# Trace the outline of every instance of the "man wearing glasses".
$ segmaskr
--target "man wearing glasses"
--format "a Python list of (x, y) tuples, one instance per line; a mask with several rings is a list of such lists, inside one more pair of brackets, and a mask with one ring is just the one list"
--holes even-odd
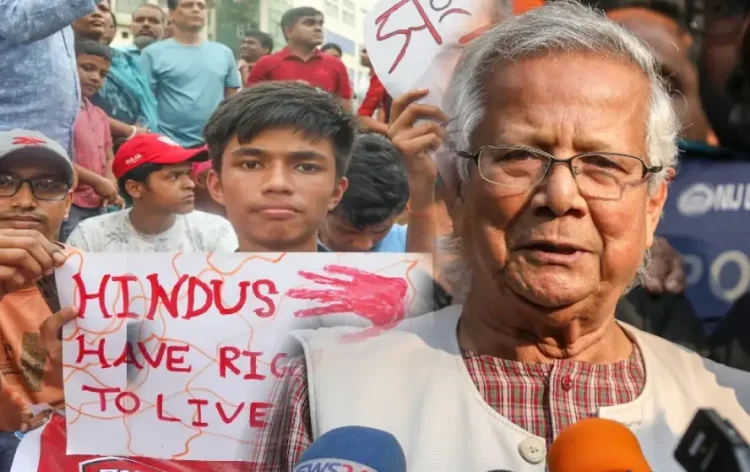
[(54, 404), (63, 400), (62, 381), (58, 372), (51, 372), (41, 344), (40, 325), (52, 312), (36, 282), (64, 260), (64, 247), (53, 242), (68, 211), (72, 200), (73, 166), (66, 152), (60, 144), (37, 132), (21, 130), (0, 133), (0, 470), (9, 470), (18, 441), (14, 433), (21, 428), (21, 410), (32, 404)]

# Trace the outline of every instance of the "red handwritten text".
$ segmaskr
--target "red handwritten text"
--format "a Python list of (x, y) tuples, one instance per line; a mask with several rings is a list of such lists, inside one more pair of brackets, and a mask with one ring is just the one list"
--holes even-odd
[[(262, 304), (253, 310), (256, 316), (266, 318), (272, 316), (276, 310), (276, 301), (270, 296), (279, 294), (274, 282), (265, 278), (253, 282), (245, 281), (239, 283), (236, 288), (239, 294), (237, 302), (229, 306), (223, 297), (224, 282), (220, 280), (202, 280), (198, 277), (182, 275), (172, 287), (166, 287), (160, 283), (158, 274), (150, 274), (143, 285), (148, 288), (145, 294), (149, 300), (144, 319), (153, 320), (160, 305), (173, 318), (193, 319), (203, 315), (213, 308), (222, 315), (233, 315), (241, 311), (248, 302), (248, 290), (252, 291), (253, 298)], [(108, 274), (103, 276), (96, 291), (89, 291), (79, 273), (73, 276), (79, 295), (79, 317), (85, 318), (89, 300), (97, 300), (98, 308), (104, 318), (141, 318), (138, 314), (131, 311), (131, 297), (133, 289), (140, 281), (135, 275), (112, 276)], [(120, 309), (115, 313), (111, 313), (107, 307), (107, 290), (121, 290)], [(184, 295), (186, 300), (184, 309), (181, 313), (177, 303)]]

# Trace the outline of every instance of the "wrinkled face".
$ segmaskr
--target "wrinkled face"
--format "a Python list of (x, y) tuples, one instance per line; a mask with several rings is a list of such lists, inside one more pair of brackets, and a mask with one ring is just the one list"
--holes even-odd
[(196, 32), (200, 31), (205, 26), (207, 15), (207, 5), (205, 0), (181, 0), (174, 11), (170, 12), (170, 18), (174, 27), (185, 31)]
[(293, 42), (297, 44), (307, 45), (312, 47), (319, 46), (323, 43), (324, 39), (323, 32), (324, 17), (320, 16), (307, 16), (299, 18), (295, 24), (291, 27), (286, 29), (286, 35), (289, 42)]
[(368, 226), (364, 228), (358, 228), (354, 226), (341, 214), (337, 211), (333, 211), (327, 215), (324, 225), (321, 228), (320, 237), (321, 241), (332, 251), (337, 252), (366, 252), (370, 251), (387, 236), (393, 225), (397, 216), (396, 214), (382, 223)]
[[(32, 181), (23, 184), (13, 196), (0, 196), (0, 229), (29, 229), (38, 231), (50, 240), (54, 238), (67, 214), (72, 200), (72, 194), (63, 167), (47, 157), (23, 155), (10, 155), (0, 160), (0, 195), (11, 194), (17, 180), (28, 179)], [(36, 196), (29, 186), (35, 185)]]
[(242, 58), (249, 62), (254, 63), (261, 57), (270, 53), (270, 51), (266, 48), (264, 48), (258, 39), (251, 37), (245, 37), (242, 42), (240, 49), (240, 54)]
[(111, 21), (109, 1), (105, 0), (97, 3), (95, 10), (91, 13), (74, 21), (72, 27), (76, 34), (83, 37), (97, 41), (102, 41), (105, 37), (107, 33), (107, 22)]
[[(456, 212), (460, 217), (459, 231), (474, 272), (474, 287), (537, 306), (554, 309), (576, 304), (596, 306), (604, 299), (614, 302), (631, 282), (652, 240), (657, 221), (666, 196), (666, 185), (650, 198), (645, 182), (625, 188), (620, 199), (583, 198), (570, 169), (562, 164), (555, 164), (540, 184), (528, 190), (509, 189), (490, 183), (481, 177), (475, 165), (471, 163), (471, 179), (462, 188), (463, 201)], [(627, 64), (586, 55), (568, 54), (520, 60), (517, 64), (502, 66), (487, 74), (483, 84), (488, 101), (486, 114), (472, 137), (472, 152), (485, 145), (523, 145), (541, 150), (563, 159), (585, 152), (613, 152), (645, 157), (646, 126), (649, 98), (649, 85), (646, 77), (637, 69)], [(561, 74), (562, 63), (566, 72)]]
[(134, 201), (134, 205), (142, 204), (163, 214), (186, 214), (194, 211), (195, 201), (195, 184), (191, 177), (191, 163), (186, 163), (168, 165), (149, 175), (145, 182), (128, 181), (126, 185), (127, 191)]
[(92, 55), (80, 54), (76, 57), (82, 95), (89, 99), (95, 95), (102, 86), (109, 72), (110, 64), (104, 57)]
[(662, 65), (662, 75), (669, 85), (674, 106), (682, 120), (685, 135), (688, 139), (696, 141), (705, 141), (710, 131), (700, 102), (697, 69), (690, 59), (688, 53), (692, 41), (689, 35), (680, 27), (676, 21), (662, 14), (643, 8), (622, 8), (608, 12), (608, 16), (628, 29), (651, 47)]
[(246, 144), (240, 144), (236, 137), (232, 138), (223, 151), (221, 175), (213, 171), (209, 173), (207, 185), (214, 199), (225, 207), (228, 218), (234, 227), (242, 247), (260, 247), (274, 251), (281, 251), (316, 240), (318, 232), (328, 212), (338, 204), (346, 188), (346, 179), (337, 177), (335, 155), (331, 141), (326, 139), (312, 139), (290, 128), (276, 128), (263, 131)]
[(750, 82), (747, 71), (744, 67), (750, 66), (750, 36), (743, 34), (750, 9), (750, 3), (740, 0), (704, 0), (704, 27), (701, 36), (701, 48), (699, 57), (700, 89), (701, 99), (709, 120), (720, 142), (723, 146), (750, 153), (750, 136), (747, 132), (750, 121)]
[(134, 38), (151, 38), (151, 42), (159, 40), (164, 36), (164, 14), (157, 6), (145, 6), (139, 8), (134, 12), (130, 29)]

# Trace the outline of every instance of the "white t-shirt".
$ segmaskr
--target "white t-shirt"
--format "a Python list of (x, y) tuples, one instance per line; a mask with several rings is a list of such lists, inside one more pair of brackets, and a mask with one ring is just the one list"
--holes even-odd
[(169, 229), (157, 235), (148, 235), (140, 233), (133, 227), (129, 217), (130, 209), (128, 209), (86, 219), (75, 228), (66, 241), (68, 245), (90, 252), (235, 252), (238, 246), (238, 240), (230, 223), (223, 217), (199, 211), (194, 211), (184, 215), (177, 215), (175, 222)]

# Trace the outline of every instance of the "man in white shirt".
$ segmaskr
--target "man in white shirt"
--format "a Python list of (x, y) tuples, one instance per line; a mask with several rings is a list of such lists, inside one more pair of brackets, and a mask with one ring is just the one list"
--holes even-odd
[(195, 184), (190, 177), (191, 163), (209, 159), (206, 148), (187, 150), (166, 137), (154, 134), (139, 135), (125, 143), (118, 151), (113, 162), (113, 170), (123, 197), (132, 204), (132, 208), (88, 219), (75, 228), (68, 239), (66, 244), (91, 252), (163, 252), (180, 251), (233, 252), (238, 246), (236, 235), (230, 223), (222, 217), (194, 210)]

